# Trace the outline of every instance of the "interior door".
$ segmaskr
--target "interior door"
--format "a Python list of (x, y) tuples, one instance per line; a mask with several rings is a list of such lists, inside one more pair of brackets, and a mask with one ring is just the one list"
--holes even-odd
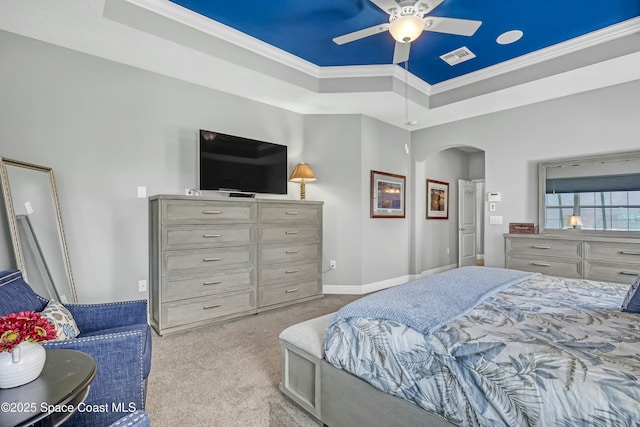
[(472, 181), (458, 180), (458, 263), (459, 267), (476, 265), (476, 185)]

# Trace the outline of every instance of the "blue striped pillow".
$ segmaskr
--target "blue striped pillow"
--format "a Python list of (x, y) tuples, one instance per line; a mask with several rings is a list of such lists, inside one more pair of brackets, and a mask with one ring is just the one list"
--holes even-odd
[(638, 276), (630, 287), (621, 307), (622, 311), (634, 313), (640, 313), (640, 276)]

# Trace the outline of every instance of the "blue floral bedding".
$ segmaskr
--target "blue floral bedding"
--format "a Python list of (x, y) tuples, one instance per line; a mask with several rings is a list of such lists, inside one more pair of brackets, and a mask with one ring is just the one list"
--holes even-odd
[(328, 362), (361, 378), (383, 391), (407, 400), (460, 426), (639, 426), (640, 419), (640, 315), (619, 310), (629, 285), (543, 276), (536, 276), (502, 291), (481, 303), (471, 311), (429, 334), (423, 334), (397, 321), (364, 317), (352, 317), (338, 320), (327, 329), (325, 348)]

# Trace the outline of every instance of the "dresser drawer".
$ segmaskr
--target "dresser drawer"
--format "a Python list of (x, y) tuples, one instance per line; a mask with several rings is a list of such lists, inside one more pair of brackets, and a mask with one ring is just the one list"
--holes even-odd
[(297, 263), (293, 263), (285, 265), (275, 266), (264, 266), (259, 268), (258, 276), (258, 280), (261, 286), (273, 284), (295, 282), (303, 282), (311, 280), (316, 280), (319, 276), (318, 263), (314, 261), (315, 262)]
[(195, 223), (200, 224), (206, 223), (227, 222), (254, 222), (256, 208), (254, 203), (247, 203), (216, 201), (165, 201), (162, 206), (162, 212), (163, 224)]
[(258, 305), (259, 307), (263, 307), (290, 301), (301, 298), (310, 297), (321, 293), (321, 288), (318, 280), (315, 280), (293, 285), (282, 285), (261, 287), (259, 292)]
[(234, 270), (230, 272), (219, 274), (212, 273), (193, 276), (187, 276), (170, 277), (163, 279), (163, 297), (164, 301), (170, 301), (234, 291), (248, 290), (252, 290), (254, 286), (253, 273), (253, 269), (249, 269), (242, 271)]
[(254, 291), (246, 292), (195, 298), (191, 299), (166, 303), (162, 304), (162, 311), (163, 327), (168, 328), (200, 321), (203, 321), (255, 309), (255, 302)]
[(554, 257), (581, 257), (582, 241), (564, 240), (538, 239), (532, 239), (520, 238), (518, 239), (508, 239), (506, 250), (508, 254), (523, 254), (538, 255)]
[(281, 204), (276, 204), (260, 207), (259, 216), (259, 222), (284, 222), (288, 223), (297, 222), (302, 222), (308, 224), (319, 224), (321, 221), (321, 209), (318, 207), (313, 205), (293, 204)]
[(262, 244), (267, 243), (303, 242), (315, 241), (319, 241), (321, 237), (321, 229), (317, 226), (300, 225), (292, 224), (287, 226), (261, 226), (259, 232), (258, 243)]
[(243, 225), (213, 226), (202, 225), (194, 226), (168, 226), (163, 228), (163, 241), (165, 249), (181, 249), (198, 248), (248, 245), (252, 244), (254, 232), (254, 225), (244, 224)]
[(550, 258), (538, 256), (507, 254), (506, 268), (534, 272), (539, 272), (547, 275), (569, 277), (581, 277), (582, 263), (580, 259), (573, 260), (569, 259), (564, 260), (556, 258)]
[(317, 262), (321, 251), (320, 244), (316, 243), (311, 244), (291, 244), (263, 245), (259, 246), (258, 253), (258, 264), (267, 266), (269, 265), (296, 261), (311, 260)]
[(637, 263), (640, 267), (640, 244), (605, 242), (585, 242), (585, 257), (590, 260), (605, 261), (609, 261), (621, 263)]
[(586, 261), (586, 273), (585, 277), (592, 280), (622, 283), (632, 283), (640, 273), (640, 265), (636, 264), (610, 263), (602, 262)]
[(202, 250), (178, 251), (166, 251), (163, 255), (164, 259), (163, 268), (165, 274), (184, 274), (193, 272), (224, 269), (247, 267), (251, 267), (253, 263), (253, 247), (248, 246), (244, 247), (237, 247)]

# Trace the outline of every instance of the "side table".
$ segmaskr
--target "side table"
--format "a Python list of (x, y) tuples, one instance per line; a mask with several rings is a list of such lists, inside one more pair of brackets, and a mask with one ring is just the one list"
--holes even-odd
[(0, 389), (0, 426), (27, 426), (35, 424), (39, 426), (54, 426), (62, 423), (77, 410), (88, 394), (90, 384), (97, 372), (97, 365), (92, 357), (80, 351), (56, 349), (47, 351), (46, 361), (42, 372), (38, 378), (31, 382), (18, 387), (7, 389)]

